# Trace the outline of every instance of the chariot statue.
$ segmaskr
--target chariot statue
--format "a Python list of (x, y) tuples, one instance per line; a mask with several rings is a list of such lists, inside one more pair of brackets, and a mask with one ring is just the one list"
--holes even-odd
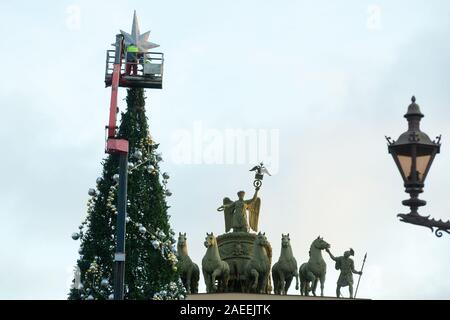
[[(225, 227), (225, 233), (217, 237), (217, 244), (221, 259), (228, 263), (230, 270), (230, 275), (228, 285), (228, 292), (247, 292), (270, 293), (272, 289), (270, 270), (272, 254), (272, 249), (264, 234), (259, 233), (259, 220), (261, 204), (261, 200), (258, 195), (265, 174), (270, 175), (262, 163), (250, 169), (255, 173), (255, 178), (253, 184), (255, 191), (252, 198), (245, 200), (245, 191), (240, 191), (237, 193), (238, 199), (234, 201), (227, 197), (224, 198), (222, 205), (216, 210), (224, 213)], [(259, 268), (261, 263), (263, 267)]]

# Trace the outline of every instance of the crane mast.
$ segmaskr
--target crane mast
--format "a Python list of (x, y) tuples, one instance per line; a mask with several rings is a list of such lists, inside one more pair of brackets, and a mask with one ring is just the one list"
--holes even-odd
[(128, 160), (129, 144), (126, 139), (116, 137), (117, 131), (117, 102), (119, 83), (121, 75), (121, 68), (123, 48), (124, 43), (123, 39), (123, 35), (116, 35), (115, 50), (115, 57), (112, 77), (110, 107), (109, 122), (107, 129), (106, 153), (112, 154), (112, 156), (119, 156), (119, 174), (118, 197), (117, 232), (116, 239), (116, 250), (114, 260), (114, 300), (124, 300), (124, 294), (125, 258), (126, 213), (127, 193)]

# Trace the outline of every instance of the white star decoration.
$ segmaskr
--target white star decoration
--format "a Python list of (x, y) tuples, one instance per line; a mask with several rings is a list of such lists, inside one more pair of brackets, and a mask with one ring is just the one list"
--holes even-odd
[(135, 10), (134, 14), (131, 34), (128, 33), (120, 29), (121, 34), (124, 35), (125, 45), (133, 44), (137, 46), (141, 52), (146, 52), (150, 49), (157, 47), (159, 47), (159, 45), (148, 41), (149, 35), (150, 35), (150, 31), (145, 32), (144, 34), (140, 34), (139, 22)]

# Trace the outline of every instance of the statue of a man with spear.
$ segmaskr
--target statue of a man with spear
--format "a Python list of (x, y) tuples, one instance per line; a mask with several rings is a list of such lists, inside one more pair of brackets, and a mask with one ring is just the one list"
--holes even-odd
[[(329, 249), (326, 250), (332, 260), (336, 262), (335, 266), (336, 270), (340, 270), (340, 275), (337, 282), (336, 296), (339, 298), (341, 295), (340, 288), (348, 286), (349, 288), (350, 298), (353, 298), (353, 274), (358, 274), (360, 277), (358, 281), (358, 287), (359, 285), (359, 281), (361, 277), (362, 273), (362, 269), (360, 271), (356, 271), (354, 267), (354, 261), (349, 257), (354, 255), (354, 250), (350, 248), (348, 251), (345, 251), (343, 256), (338, 257), (334, 257), (331, 253)], [(367, 254), (366, 255), (363, 264), (362, 268), (363, 268)]]

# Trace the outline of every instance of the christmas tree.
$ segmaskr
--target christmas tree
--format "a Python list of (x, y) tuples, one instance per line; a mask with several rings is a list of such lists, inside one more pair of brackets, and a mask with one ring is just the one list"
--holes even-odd
[[(132, 88), (127, 93), (127, 110), (122, 115), (118, 136), (129, 141), (128, 197), (126, 235), (125, 299), (183, 299), (186, 293), (178, 274), (176, 266), (177, 261), (175, 253), (174, 234), (170, 227), (167, 202), (164, 197), (172, 195), (166, 187), (169, 174), (160, 172), (161, 154), (157, 153), (158, 145), (153, 142), (150, 135), (145, 110), (144, 89)], [(103, 175), (96, 180), (96, 187), (89, 190), (90, 198), (87, 205), (87, 217), (81, 224), (78, 231), (71, 236), (75, 240), (80, 240), (79, 258), (75, 270), (75, 277), (68, 299), (113, 299), (113, 278), (117, 209), (118, 169), (119, 163), (118, 156), (110, 155), (103, 161)]]

